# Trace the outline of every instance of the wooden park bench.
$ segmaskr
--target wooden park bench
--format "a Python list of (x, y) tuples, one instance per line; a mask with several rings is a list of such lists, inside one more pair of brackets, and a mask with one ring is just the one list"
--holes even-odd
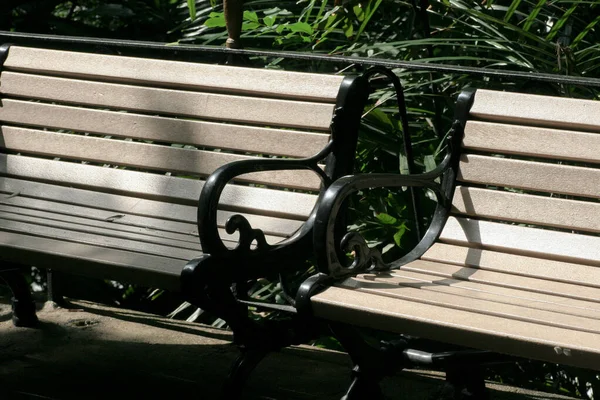
[[(299, 308), (335, 325), (334, 331), (354, 359), (356, 378), (347, 398), (374, 398), (378, 391), (377, 381), (390, 370), (391, 361), (401, 366), (417, 363), (454, 365), (465, 374), (474, 372), (467, 365), (487, 361), (497, 361), (509, 355), (586, 368), (600, 371), (600, 102), (486, 90), (464, 91), (458, 98), (454, 125), (448, 143), (448, 155), (436, 170), (419, 175), (404, 176), (379, 174), (343, 177), (327, 189), (316, 216), (315, 243), (320, 274), (303, 283), (297, 299)], [(358, 233), (340, 234), (336, 221), (340, 207), (350, 194), (375, 187), (388, 187), (393, 190), (409, 187), (427, 188), (436, 194), (437, 204), (433, 220), (417, 247), (398, 260), (384, 265), (378, 250), (368, 248)], [(411, 338), (385, 343), (380, 347), (366, 345), (351, 326), (372, 328), (481, 350), (457, 352), (426, 352), (413, 347)], [(481, 378), (480, 385), (470, 391), (474, 398), (485, 398)], [(343, 257), (354, 250), (354, 263), (348, 263)]]
[[(131, 43), (121, 49), (99, 41), (91, 42), (87, 51), (68, 51), (52, 48), (53, 40), (43, 40), (46, 48), (15, 44), (0, 47), (0, 275), (14, 291), (13, 320), (17, 325), (32, 326), (37, 320), (22, 267), (31, 265), (68, 273), (127, 282), (174, 291), (181, 291), (180, 275), (187, 262), (208, 253), (227, 258), (219, 263), (241, 267), (251, 261), (263, 268), (254, 275), (264, 274), (269, 265), (284, 264), (288, 270), (307, 267), (296, 256), (312, 254), (312, 211), (324, 182), (325, 188), (334, 179), (352, 171), (359, 121), (368, 92), (365, 78), (234, 67), (141, 57), (144, 48)], [(144, 51), (165, 55), (151, 47)], [(200, 208), (197, 202), (204, 187)], [(71, 44), (79, 49), (81, 40)]]

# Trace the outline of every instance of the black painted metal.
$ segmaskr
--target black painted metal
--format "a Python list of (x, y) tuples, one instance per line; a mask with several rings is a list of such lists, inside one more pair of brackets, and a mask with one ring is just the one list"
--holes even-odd
[[(394, 174), (369, 174), (344, 177), (333, 183), (324, 194), (320, 202), (315, 221), (314, 241), (318, 270), (339, 279), (362, 272), (385, 270), (398, 267), (418, 258), (430, 247), (440, 234), (450, 210), (450, 201), (454, 190), (460, 152), (460, 142), (469, 109), (472, 103), (474, 91), (464, 91), (459, 95), (454, 125), (447, 139), (447, 154), (437, 168), (427, 173), (405, 176)], [(432, 221), (425, 234), (416, 247), (403, 257), (386, 266), (382, 261), (378, 249), (368, 247), (360, 234), (353, 232), (346, 234), (342, 240), (338, 240), (337, 226), (338, 214), (347, 198), (352, 192), (375, 187), (387, 187), (391, 188), (412, 187), (428, 188), (436, 194), (437, 204)], [(354, 250), (355, 258), (349, 266), (342, 261), (340, 255)], [(440, 183), (435, 182), (439, 179)]]
[[(397, 98), (398, 110), (402, 124), (402, 135), (404, 150), (404, 154), (407, 160), (408, 173), (412, 175), (415, 171), (414, 158), (408, 120), (406, 104), (402, 85), (398, 77), (390, 69), (379, 67), (373, 67), (364, 74), (368, 78), (377, 74), (381, 74), (387, 77), (392, 83), (396, 93)], [(421, 232), (421, 216), (419, 202), (419, 197), (413, 187), (409, 188), (411, 199), (413, 214), (415, 220), (416, 234), (419, 239), (422, 237)]]
[(4, 64), (8, 56), (8, 53), (11, 45), (10, 43), (7, 43), (0, 45), (0, 72), (2, 71), (3, 67)]
[(29, 285), (24, 277), (22, 268), (19, 264), (3, 263), (0, 267), (0, 280), (4, 281), (9, 287), (13, 293), (12, 302), (12, 321), (15, 326), (22, 327), (33, 327), (37, 325), (38, 321), (36, 314), (36, 306), (29, 289)]
[(277, 51), (267, 51), (240, 49), (229, 49), (224, 47), (214, 46), (184, 45), (170, 46), (163, 43), (123, 40), (88, 38), (66, 36), (46, 35), (0, 31), (0, 41), (11, 41), (18, 44), (35, 45), (66, 49), (93, 47), (106, 49), (144, 51), (146, 55), (150, 55), (154, 57), (182, 58), (205, 56), (212, 54), (230, 55), (231, 54), (275, 58), (281, 58), (336, 63), (386, 67), (391, 69), (398, 68), (475, 76), (501, 78), (511, 80), (520, 79), (561, 84), (570, 84), (591, 87), (600, 87), (600, 79), (588, 77), (566, 76), (562, 75), (473, 67), (428, 63), (417, 61), (402, 61), (360, 57), (333, 56), (320, 54)]

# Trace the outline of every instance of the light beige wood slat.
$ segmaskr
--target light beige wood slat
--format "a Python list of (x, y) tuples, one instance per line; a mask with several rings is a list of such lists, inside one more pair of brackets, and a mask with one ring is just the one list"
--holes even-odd
[(518, 255), (473, 248), (436, 243), (420, 258), (424, 260), (477, 268), (490, 271), (507, 273), (574, 284), (576, 285), (600, 287), (600, 268), (591, 266)]
[(555, 227), (593, 232), (600, 232), (600, 203), (588, 202), (530, 195), (503, 191), (482, 189), (478, 188), (458, 186), (453, 199), (453, 211), (471, 216), (489, 218)]
[(418, 260), (401, 267), (401, 271), (408, 271), (436, 275), (440, 277), (475, 282), (487, 285), (523, 290), (550, 295), (557, 295), (567, 298), (600, 303), (600, 294), (597, 283), (593, 287), (542, 279), (483, 270), (474, 268), (421, 260)]
[(571, 129), (577, 129), (600, 132), (600, 102), (596, 101), (517, 93), (502, 92), (487, 90), (477, 90), (470, 114), (477, 118), (501, 122), (505, 122)]
[[(6, 210), (0, 206), (0, 218), (8, 220), (30, 223), (42, 226), (63, 229), (78, 232), (90, 233), (108, 237), (121, 238), (146, 243), (152, 243), (185, 249), (201, 251), (199, 240), (197, 236), (158, 232), (154, 234), (143, 228), (136, 228), (124, 225), (119, 226), (110, 222), (102, 222), (81, 218), (21, 209)], [(239, 233), (228, 234), (225, 229), (218, 229), (218, 233), (223, 240), (225, 245), (233, 248), (239, 243)], [(283, 238), (269, 235), (265, 235), (266, 240), (270, 245), (280, 242)]]
[(48, 208), (42, 210), (20, 207), (12, 205), (4, 205), (0, 200), (0, 212), (7, 220), (12, 218), (7, 214), (14, 214), (13, 219), (24, 217), (31, 218), (38, 218), (48, 220), (99, 228), (117, 232), (127, 232), (139, 235), (173, 240), (172, 244), (175, 246), (187, 246), (187, 244), (178, 244), (178, 242), (186, 242), (190, 243), (189, 248), (200, 250), (198, 235), (190, 232), (171, 232), (145, 226), (135, 226), (127, 224), (119, 224), (117, 215), (113, 214), (114, 219), (100, 220), (89, 218), (84, 215), (69, 215), (58, 213), (52, 208)]
[[(49, 156), (143, 168), (176, 173), (208, 176), (218, 168), (233, 161), (259, 159), (255, 157), (229, 154), (220, 152), (184, 149), (167, 146), (119, 140), (112, 140), (80, 135), (57, 133), (6, 126), (0, 126), (0, 147), (19, 152)], [(318, 190), (321, 183), (317, 175), (309, 170), (296, 171), (292, 170), (255, 173), (240, 176), (238, 180), (262, 184), (269, 184), (308, 190)]]
[[(163, 200), (190, 205), (196, 205), (202, 186), (202, 182), (194, 180), (162, 175), (152, 174), (72, 163), (11, 155), (0, 154), (0, 174), (15, 177), (61, 183), (66, 185), (110, 191), (129, 196), (136, 196), (153, 200)], [(243, 211), (266, 215), (298, 219), (305, 219), (310, 213), (318, 196), (308, 194), (233, 185), (228, 185), (221, 196), (220, 204), (230, 210)], [(16, 184), (12, 193), (19, 191), (20, 185)], [(34, 197), (46, 198), (45, 192)], [(31, 191), (36, 189), (24, 183)], [(43, 187), (47, 190), (54, 191), (49, 187)]]
[(462, 181), (488, 185), (501, 186), (587, 197), (600, 198), (600, 169), (543, 163), (469, 154), (461, 156), (458, 179)]
[(450, 343), (552, 362), (595, 369), (600, 365), (600, 335), (586, 332), (577, 331), (577, 327), (565, 329), (481, 314), (410, 301), (399, 301), (390, 297), (333, 287), (311, 298), (312, 308), (315, 316), (329, 320), (412, 335)]
[(515, 125), (492, 123), (472, 120), (466, 123), (462, 147), (483, 151), (524, 155), (528, 156), (596, 163), (600, 162), (600, 134), (561, 130)]
[(339, 76), (236, 67), (129, 57), (105, 55), (11, 46), (4, 68), (12, 70), (117, 81), (163, 85), (188, 89), (214, 90), (277, 97), (300, 98), (331, 102), (335, 101), (343, 76)]
[(435, 292), (449, 293), (476, 300), (482, 299), (497, 303), (519, 305), (527, 304), (530, 308), (562, 313), (600, 320), (600, 304), (593, 302), (563, 297), (557, 295), (540, 293), (525, 290), (502, 287), (438, 276), (433, 274), (421, 273), (400, 269), (394, 270), (393, 274), (359, 275), (355, 279), (360, 281), (382, 283), (388, 285), (396, 285), (407, 286)]
[(0, 121), (57, 129), (62, 129), (123, 137), (228, 149), (240, 151), (296, 157), (307, 157), (318, 153), (328, 142), (330, 136), (319, 133), (315, 133), (199, 121), (90, 109), (9, 99), (3, 99), (0, 109)]
[(84, 232), (45, 226), (29, 223), (4, 219), (0, 219), (0, 230), (42, 237), (92, 245), (97, 246), (130, 251), (153, 255), (164, 256), (184, 260), (189, 260), (202, 254), (200, 251), (172, 247), (164, 245), (144, 243), (135, 240), (111, 237)]
[(461, 218), (450, 217), (447, 222), (440, 236), (440, 241), (447, 243), (483, 248), (511, 253), (585, 264), (589, 265), (600, 266), (600, 237), (589, 236), (534, 228)]
[(133, 282), (150, 287), (158, 287), (174, 291), (180, 291), (180, 274), (185, 262), (179, 259), (151, 255), (79, 243), (33, 236), (0, 230), (0, 247), (4, 260), (30, 265), (34, 265), (44, 268), (48, 268), (105, 279), (112, 279), (124, 282)]
[[(29, 224), (37, 225), (41, 227), (55, 228), (73, 232), (78, 232), (100, 236), (108, 238), (115, 238), (129, 240), (137, 242), (190, 250), (201, 252), (200, 243), (187, 240), (184, 241), (170, 238), (166, 236), (157, 236), (149, 235), (144, 232), (139, 232), (123, 229), (117, 229), (108, 223), (105, 225), (91, 221), (86, 221), (79, 218), (68, 218), (64, 217), (61, 219), (54, 218), (48, 213), (26, 213), (10, 212), (0, 208), (0, 220), (4, 221), (21, 222)], [(232, 246), (235, 244), (230, 242)]]
[[(24, 197), (25, 193), (31, 193), (28, 189), (16, 196), (12, 196), (10, 192), (0, 198), (0, 204), (5, 204), (29, 210), (50, 210), (55, 213), (68, 216), (79, 216), (99, 221), (111, 221), (111, 224), (136, 227), (164, 232), (187, 234), (195, 236), (197, 242), (198, 230), (196, 223), (196, 207), (154, 202), (149, 200), (90, 192), (85, 193), (89, 196), (79, 196), (83, 190), (57, 187), (59, 196), (54, 196), (54, 201), (43, 200), (35, 198)], [(301, 221), (276, 218), (249, 214), (244, 214), (253, 227), (260, 227), (266, 234), (281, 237), (289, 236), (303, 225)], [(218, 211), (217, 222), (220, 227), (224, 227), (227, 219), (237, 213), (225, 211)], [(82, 205), (67, 204), (62, 202), (77, 203)], [(96, 207), (113, 207), (110, 209), (102, 209)], [(0, 188), (7, 188), (0, 182)], [(48, 193), (41, 189), (40, 194)], [(33, 183), (37, 187), (43, 184)]]
[(2, 72), (0, 93), (9, 96), (23, 97), (72, 104), (156, 113), (162, 113), (224, 121), (321, 130), (328, 130), (332, 117), (334, 105), (328, 104), (226, 95), (201, 93), (178, 90), (153, 88), (51, 77), (8, 72)]
[(581, 317), (557, 312), (530, 308), (526, 300), (517, 305), (504, 303), (500, 304), (490, 300), (469, 298), (461, 296), (455, 292), (437, 292), (425, 290), (415, 287), (392, 284), (386, 284), (383, 279), (376, 282), (370, 282), (358, 279), (350, 279), (335, 286), (393, 298), (401, 301), (405, 300), (440, 306), (453, 310), (462, 310), (480, 314), (501, 317), (511, 320), (527, 322), (568, 329), (575, 325), (578, 331), (600, 334), (600, 319)]

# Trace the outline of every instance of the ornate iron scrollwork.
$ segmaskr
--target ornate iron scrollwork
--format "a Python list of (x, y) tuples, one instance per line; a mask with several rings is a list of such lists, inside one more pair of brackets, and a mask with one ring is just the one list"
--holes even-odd
[[(254, 229), (243, 215), (236, 214), (228, 219), (225, 225), (226, 232), (229, 234), (233, 234), (237, 231), (239, 234), (238, 245), (233, 251), (242, 255), (247, 254), (253, 251), (256, 252), (268, 251), (271, 247), (267, 242), (263, 231), (259, 229)], [(252, 243), (256, 242), (256, 247), (252, 250)]]
[(340, 244), (341, 248), (347, 252), (353, 254), (354, 260), (350, 266), (346, 268), (348, 272), (357, 273), (372, 271), (381, 271), (389, 268), (383, 261), (381, 252), (375, 247), (369, 248), (364, 238), (357, 232), (350, 232), (344, 236)]

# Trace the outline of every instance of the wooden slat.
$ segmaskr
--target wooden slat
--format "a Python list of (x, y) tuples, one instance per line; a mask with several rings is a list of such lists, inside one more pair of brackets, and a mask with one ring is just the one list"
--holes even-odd
[(453, 201), (453, 211), (473, 216), (489, 218), (540, 225), (593, 232), (600, 232), (600, 203), (589, 202), (513, 193), (504, 191), (482, 189), (478, 188), (460, 186), (456, 189)]
[[(33, 191), (26, 189), (18, 195), (12, 196), (10, 192), (0, 198), (0, 204), (5, 204), (29, 210), (50, 210), (54, 213), (69, 216), (79, 216), (99, 221), (109, 221), (113, 224), (129, 226), (169, 233), (182, 233), (198, 237), (198, 229), (196, 223), (196, 207), (156, 202), (149, 200), (91, 192), (87, 192), (88, 196), (81, 196), (82, 190), (70, 188), (57, 187), (51, 192), (38, 187), (45, 184), (34, 183), (41, 194), (54, 195), (52, 200), (23, 197)], [(245, 216), (253, 227), (262, 229), (268, 235), (288, 237), (302, 226), (300, 221), (246, 214)], [(224, 227), (227, 219), (237, 213), (226, 211), (217, 211), (217, 222), (220, 227)], [(0, 183), (0, 188), (7, 189), (7, 185)], [(1, 182), (7, 178), (0, 178)]]
[(125, 224), (117, 222), (120, 218), (115, 214), (107, 219), (101, 220), (87, 217), (86, 215), (71, 215), (56, 212), (54, 208), (48, 208), (43, 210), (21, 207), (13, 205), (3, 204), (0, 199), (0, 212), (7, 220), (12, 218), (7, 214), (14, 214), (13, 219), (22, 217), (43, 219), (100, 228), (118, 232), (130, 232), (138, 235), (169, 239), (173, 241), (173, 246), (189, 246), (186, 244), (179, 245), (178, 242), (189, 242), (191, 249), (200, 249), (198, 233), (195, 230), (175, 232), (162, 230), (155, 227), (145, 226), (137, 226), (130, 224)]
[[(123, 227), (119, 229), (118, 225), (111, 226), (110, 222), (100, 223), (96, 221), (79, 218), (62, 216), (59, 218), (51, 213), (35, 212), (17, 212), (20, 210), (7, 210), (4, 207), (0, 209), (0, 221), (5, 221), (20, 222), (46, 227), (62, 229), (68, 231), (85, 233), (110, 238), (118, 238), (143, 243), (153, 244), (196, 251), (201, 252), (200, 244), (198, 240), (195, 241), (189, 240), (195, 238), (191, 236), (185, 240), (171, 238), (166, 235), (161, 236), (157, 235), (150, 235), (139, 228), (135, 229), (127, 229), (127, 227)], [(3, 225), (4, 222), (0, 222), (0, 230)], [(229, 245), (234, 246), (234, 242), (232, 240)]]
[(62, 240), (70, 242), (86, 244), (114, 249), (131, 251), (139, 253), (162, 256), (179, 259), (185, 262), (200, 255), (200, 251), (172, 247), (167, 245), (151, 244), (129, 239), (102, 236), (95, 233), (84, 232), (45, 226), (34, 223), (30, 223), (4, 219), (0, 219), (0, 230), (17, 233)]
[(477, 90), (475, 96), (474, 103), (469, 113), (474, 117), (487, 120), (523, 124), (529, 124), (538, 126), (564, 128), (573, 130), (577, 129), (600, 132), (600, 102), (596, 101), (565, 98), (484, 90)]
[(312, 309), (315, 316), (329, 320), (412, 335), (445, 342), (557, 363), (597, 369), (600, 362), (600, 335), (587, 332), (578, 331), (576, 326), (566, 329), (528, 322), (514, 320), (433, 305), (398, 299), (358, 291), (333, 287), (311, 298)]
[(561, 130), (475, 121), (468, 121), (465, 127), (463, 142), (463, 147), (483, 151), (524, 155), (528, 156), (596, 163), (600, 163), (600, 134)]
[(502, 304), (522, 305), (526, 303), (529, 308), (557, 312), (600, 320), (600, 303), (559, 296), (555, 294), (549, 294), (519, 289), (490, 285), (482, 283), (445, 277), (437, 275), (400, 269), (394, 271), (390, 274), (369, 274), (356, 276), (353, 280), (384, 284), (383, 287), (394, 285), (417, 287), (421, 290), (453, 294), (476, 300), (482, 299)]
[(473, 248), (436, 243), (421, 257), (422, 260), (433, 261), (460, 266), (472, 267), (490, 271), (500, 272), (568, 283), (583, 286), (589, 286), (600, 287), (600, 268), (584, 265), (537, 258)]
[(560, 165), (475, 155), (461, 155), (460, 167), (458, 179), (462, 181), (488, 185), (501, 186), (587, 197), (600, 198), (600, 169)]
[[(0, 154), (0, 174), (12, 177), (41, 180), (89, 189), (94, 189), (126, 195), (190, 205), (196, 205), (202, 186), (202, 182), (194, 180), (161, 175), (57, 161), (10, 155)], [(221, 196), (220, 203), (226, 209), (301, 220), (307, 217), (314, 206), (317, 196), (300, 193), (232, 185), (228, 185)], [(46, 198), (47, 194), (25, 183), (12, 182), (13, 194), (25, 187), (39, 194), (31, 197)], [(44, 186), (44, 190), (55, 191), (52, 187)], [(91, 197), (101, 197), (100, 193)]]
[(600, 237), (589, 236), (534, 228), (461, 218), (450, 217), (447, 222), (440, 236), (440, 241), (447, 243), (463, 245), (537, 257), (584, 264), (589, 265), (600, 266)]
[(471, 281), (493, 286), (523, 290), (550, 295), (558, 295), (567, 298), (596, 302), (600, 302), (600, 291), (597, 284), (593, 287), (583, 286), (575, 284), (554, 281), (483, 270), (474, 268), (421, 260), (418, 260), (407, 264), (400, 268), (404, 271), (409, 271), (434, 275), (444, 278), (448, 278)]
[(4, 95), (100, 107), (205, 118), (215, 120), (322, 130), (329, 130), (334, 105), (328, 104), (226, 95), (202, 93), (179, 90), (153, 88), (51, 77), (9, 72), (2, 72), (0, 93)]
[(11, 70), (106, 80), (169, 86), (190, 89), (197, 89), (291, 98), (301, 98), (321, 101), (334, 102), (343, 78), (338, 76), (235, 67), (129, 57), (105, 55), (11, 46), (3, 68)]
[[(217, 152), (178, 148), (174, 147), (119, 140), (104, 139), (81, 135), (58, 133), (6, 126), (0, 126), (0, 147), (19, 152), (111, 164), (177, 173), (207, 176), (223, 165), (240, 160), (259, 159), (254, 157)], [(268, 184), (307, 190), (318, 190), (321, 183), (317, 175), (310, 171), (304, 170), (276, 171), (247, 174), (240, 176), (237, 180), (262, 184)]]
[(90, 133), (157, 141), (236, 150), (239, 151), (295, 157), (307, 157), (318, 153), (328, 142), (329, 136), (325, 134), (217, 123), (109, 111), (9, 99), (3, 99), (0, 109), (0, 121), (47, 128), (71, 130)]
[(350, 279), (335, 286), (390, 297), (401, 301), (405, 300), (440, 306), (453, 310), (463, 310), (479, 314), (502, 317), (510, 320), (531, 322), (544, 325), (568, 329), (576, 325), (578, 331), (600, 334), (600, 319), (576, 316), (559, 312), (555, 310), (551, 311), (531, 308), (528, 301), (522, 300), (520, 304), (498, 303), (489, 299), (468, 297), (461, 296), (459, 292), (447, 287), (448, 291), (434, 291), (426, 290), (426, 284), (414, 282), (401, 285), (399, 281), (393, 282), (383, 279), (379, 279), (375, 281), (369, 281), (358, 279)]
[(133, 282), (151, 287), (158, 287), (174, 291), (180, 291), (180, 274), (185, 262), (179, 259), (151, 255), (85, 244), (28, 235), (0, 230), (0, 247), (4, 260), (25, 264), (65, 271), (71, 273), (107, 279), (112, 279), (124, 282)]

